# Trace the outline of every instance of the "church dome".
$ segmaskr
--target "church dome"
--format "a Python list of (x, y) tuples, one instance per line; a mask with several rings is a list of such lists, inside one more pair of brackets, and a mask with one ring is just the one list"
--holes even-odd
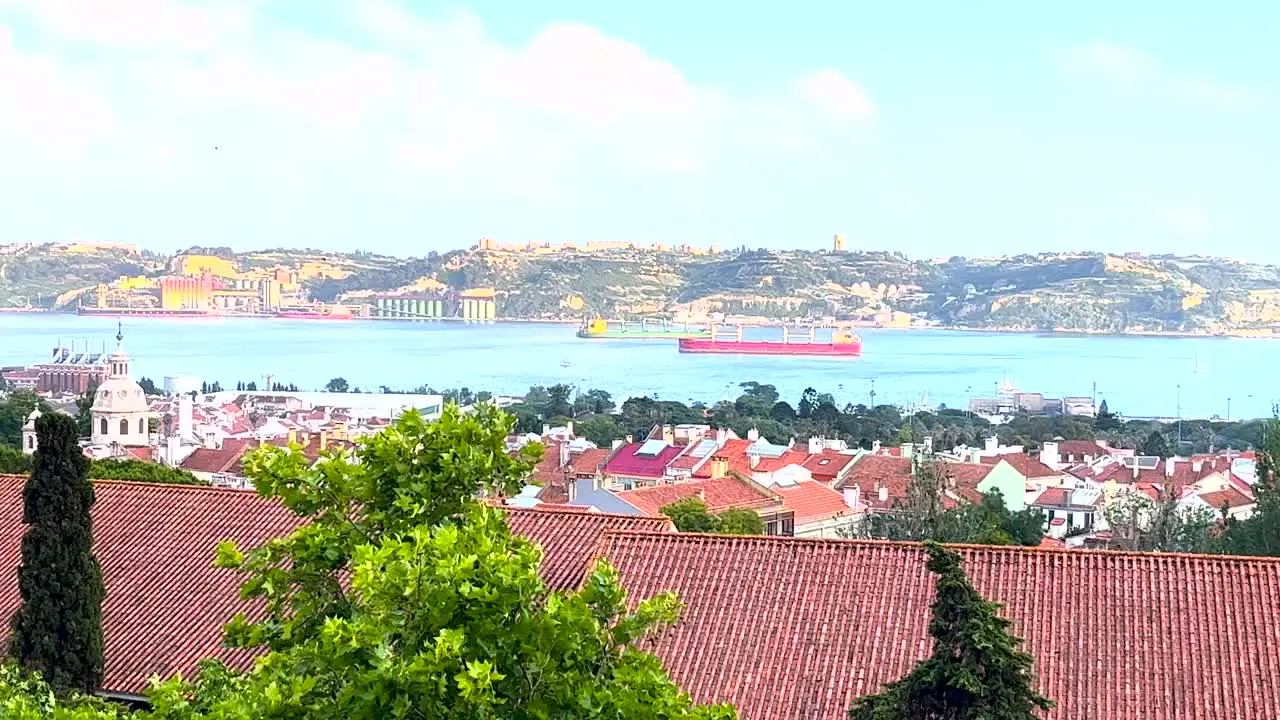
[(97, 389), (92, 409), (94, 413), (114, 414), (127, 413), (149, 413), (149, 404), (140, 385), (128, 377), (123, 378), (111, 378), (103, 382)]

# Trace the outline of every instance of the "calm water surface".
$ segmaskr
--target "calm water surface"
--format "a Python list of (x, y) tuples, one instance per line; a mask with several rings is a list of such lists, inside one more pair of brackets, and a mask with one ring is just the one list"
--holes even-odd
[[(868, 402), (874, 381), (877, 402), (912, 406), (927, 396), (930, 403), (963, 408), (969, 396), (990, 396), (1006, 375), (1021, 389), (1053, 396), (1098, 394), (1114, 410), (1142, 416), (1176, 416), (1180, 394), (1183, 417), (1225, 416), (1230, 397), (1232, 418), (1265, 416), (1280, 393), (1272, 371), (1280, 357), (1280, 341), (1207, 338), (1168, 338), (998, 334), (943, 331), (863, 331), (864, 357), (856, 360), (791, 357), (680, 355), (674, 341), (610, 341), (577, 339), (571, 326), (514, 323), (486, 325), (373, 321), (332, 322), (267, 319), (135, 319), (124, 320), (126, 344), (134, 359), (134, 376), (149, 376), (159, 384), (165, 375), (189, 374), (224, 384), (260, 379), (268, 372), (281, 382), (316, 389), (337, 375), (362, 388), (465, 387), (520, 394), (530, 386), (569, 383), (582, 388), (603, 388), (621, 397), (643, 394), (684, 401), (713, 401), (736, 396), (734, 385), (747, 379), (774, 384), (792, 402), (806, 386), (833, 393), (840, 402)], [(113, 346), (117, 320), (61, 314), (0, 314), (0, 366), (25, 365), (43, 361), (57, 341)], [(758, 330), (754, 337), (771, 337), (770, 330)]]

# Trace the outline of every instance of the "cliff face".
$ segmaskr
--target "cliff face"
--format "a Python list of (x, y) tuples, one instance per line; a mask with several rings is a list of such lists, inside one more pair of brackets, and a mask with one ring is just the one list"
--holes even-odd
[[(831, 317), (903, 324), (908, 318), (955, 327), (1106, 332), (1267, 332), (1280, 325), (1280, 268), (1217, 258), (1064, 253), (918, 262), (890, 252), (737, 251), (709, 254), (618, 247), (588, 251), (568, 249), (462, 250), (410, 259), (301, 250), (219, 253), (240, 268), (278, 266), (298, 270), (309, 292), (318, 299), (357, 301), (371, 293), (413, 287), (496, 288), (500, 318), (581, 318), (584, 314), (617, 315), (721, 312), (778, 319)], [(0, 308), (73, 301), (77, 290), (129, 276), (159, 276), (184, 266), (184, 256), (167, 257), (114, 248), (93, 249), (47, 246), (0, 246)]]

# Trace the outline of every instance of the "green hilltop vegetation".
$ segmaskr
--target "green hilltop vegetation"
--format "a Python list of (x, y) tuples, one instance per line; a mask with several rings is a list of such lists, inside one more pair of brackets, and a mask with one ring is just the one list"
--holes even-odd
[[(608, 317), (719, 312), (773, 319), (885, 320), (893, 312), (910, 314), (916, 322), (975, 329), (1129, 333), (1265, 334), (1280, 326), (1280, 267), (1217, 258), (1122, 255), (1084, 252), (915, 261), (899, 253), (867, 251), (834, 252), (822, 251), (733, 250), (708, 255), (645, 249), (511, 251), (468, 249), (404, 259), (365, 253), (350, 254), (280, 249), (238, 254), (224, 248), (194, 248), (190, 251), (234, 259), (242, 269), (319, 262), (341, 269), (345, 277), (313, 278), (306, 283), (314, 299), (359, 303), (371, 293), (392, 291), (430, 277), (454, 289), (491, 286), (497, 290), (498, 315), (506, 318), (575, 319), (589, 313)], [(0, 308), (31, 306), (60, 309), (74, 307), (74, 293), (126, 275), (159, 276), (171, 271), (173, 257), (108, 249), (71, 252), (64, 246), (0, 246)]]

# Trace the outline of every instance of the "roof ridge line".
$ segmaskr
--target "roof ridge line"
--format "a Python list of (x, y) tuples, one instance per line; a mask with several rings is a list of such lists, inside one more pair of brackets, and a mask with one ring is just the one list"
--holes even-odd
[[(661, 536), (697, 539), (734, 540), (748, 539), (763, 542), (856, 546), (922, 548), (925, 541), (915, 541), (851, 538), (809, 538), (768, 535), (752, 535), (679, 532), (675, 533), (617, 528), (607, 528), (602, 531), (602, 539), (606, 536)], [(1242, 555), (1120, 550), (1091, 549), (1077, 551), (1110, 557), (1155, 558), (1180, 558), (1202, 560), (1217, 560), (1280, 563), (1280, 557)], [(1062, 549), (1017, 545), (987, 545), (968, 543), (941, 543), (943, 547), (951, 549), (974, 550), (1009, 554), (1016, 553), (1062, 553), (1067, 551)]]

